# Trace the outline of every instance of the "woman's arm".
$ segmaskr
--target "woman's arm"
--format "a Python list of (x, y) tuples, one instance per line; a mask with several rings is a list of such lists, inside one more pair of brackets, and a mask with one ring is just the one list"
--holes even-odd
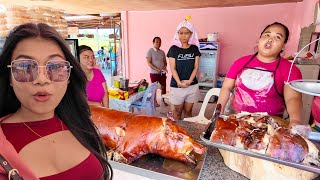
[(108, 89), (105, 81), (103, 84), (102, 82), (102, 85), (104, 89), (105, 93), (103, 98), (102, 101), (102, 105), (107, 108), (109, 108), (109, 102)]
[(224, 114), (225, 105), (226, 105), (229, 99), (231, 91), (232, 91), (235, 85), (235, 80), (230, 78), (225, 78), (220, 92), (217, 104), (220, 103), (221, 105), (221, 114)]
[(308, 121), (307, 119), (305, 120), (302, 119), (302, 95), (301, 93), (294, 90), (288, 85), (285, 85), (284, 88), (284, 96), (285, 102), (289, 116), (290, 120), (290, 124), (289, 125), (290, 127), (296, 125), (300, 124), (301, 125), (307, 125)]
[(195, 59), (194, 68), (192, 72), (188, 81), (187, 82), (188, 87), (192, 82), (196, 76), (198, 72), (200, 59), (200, 56), (196, 56)]
[(147, 62), (150, 68), (151, 68), (156, 71), (160, 73), (161, 71), (162, 70), (152, 64), (152, 59), (148, 57), (147, 58)]
[(175, 58), (170, 57), (169, 59), (170, 67), (171, 72), (173, 77), (177, 83), (178, 87), (181, 87), (186, 88), (187, 86), (183, 83), (181, 83), (179, 76), (176, 70), (176, 67)]
[(90, 105), (99, 106), (103, 106), (101, 103), (93, 101), (88, 101), (89, 106)]

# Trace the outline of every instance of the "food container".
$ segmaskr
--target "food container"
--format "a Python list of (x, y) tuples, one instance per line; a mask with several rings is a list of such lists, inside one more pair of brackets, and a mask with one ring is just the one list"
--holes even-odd
[(128, 90), (129, 80), (130, 79), (124, 78), (120, 78), (120, 89), (126, 91)]
[(218, 33), (216, 32), (215, 32), (211, 34), (207, 34), (207, 41), (210, 41), (208, 42), (213, 41), (217, 41), (218, 37)]
[(114, 87), (116, 88), (120, 88), (120, 81), (119, 80), (115, 80), (114, 83)]

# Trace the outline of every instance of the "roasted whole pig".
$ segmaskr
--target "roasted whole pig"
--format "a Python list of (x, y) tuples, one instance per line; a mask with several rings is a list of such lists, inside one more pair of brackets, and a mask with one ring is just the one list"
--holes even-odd
[(229, 145), (267, 155), (276, 158), (288, 161), (310, 165), (314, 165), (320, 167), (319, 151), (315, 145), (310, 141), (299, 134), (293, 129), (289, 129), (270, 116), (264, 113), (249, 113), (243, 112), (235, 115), (231, 115), (227, 118), (217, 118), (216, 125), (210, 139), (213, 142)]
[(194, 153), (203, 154), (205, 150), (203, 146), (191, 138), (191, 136), (181, 127), (172, 121), (166, 118), (154, 117), (141, 115), (98, 107), (90, 106), (93, 121), (97, 127), (106, 146), (110, 148), (108, 158), (128, 164), (144, 155), (151, 153), (152, 154), (157, 154), (163, 157), (180, 161), (193, 165), (197, 164)]

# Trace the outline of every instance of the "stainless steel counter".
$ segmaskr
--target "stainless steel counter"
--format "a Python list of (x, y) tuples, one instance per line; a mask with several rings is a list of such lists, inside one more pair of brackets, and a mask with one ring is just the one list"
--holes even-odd
[[(193, 179), (210, 180), (214, 179), (235, 180), (233, 179), (242, 180), (246, 180), (247, 178), (236, 172), (228, 168), (224, 163), (222, 157), (219, 152), (217, 148), (209, 147), (206, 154), (198, 166), (194, 169), (186, 171), (186, 167), (178, 163), (170, 162), (170, 160), (164, 160), (160, 158), (155, 155), (150, 155), (142, 157), (138, 162), (148, 162), (146, 163), (136, 163), (134, 162), (130, 165), (123, 164), (111, 162), (113, 169), (116, 169), (115, 173), (115, 177), (120, 176), (118, 170), (126, 172), (132, 174), (132, 177), (138, 176), (143, 177), (147, 179), (171, 180), (182, 179)], [(178, 124), (186, 129), (190, 134), (193, 138), (201, 142), (200, 135), (204, 130), (206, 126), (201, 124), (183, 121), (179, 121)], [(163, 171), (164, 161), (168, 161), (166, 169), (170, 171)], [(173, 173), (172, 170), (177, 170), (182, 172)], [(153, 161), (153, 165), (147, 164)], [(159, 168), (163, 168), (160, 171)], [(171, 166), (175, 166), (174, 168)]]
[[(207, 152), (205, 159), (203, 163), (203, 167), (199, 176), (198, 179), (203, 180), (223, 179), (224, 180), (246, 180), (248, 179), (244, 176), (232, 170), (225, 165), (222, 157), (219, 152), (217, 148), (212, 147), (208, 147)], [(202, 142), (200, 138), (201, 133), (206, 129), (206, 125), (201, 124), (197, 123), (182, 121), (178, 121), (177, 123), (188, 131), (192, 137), (200, 142)]]

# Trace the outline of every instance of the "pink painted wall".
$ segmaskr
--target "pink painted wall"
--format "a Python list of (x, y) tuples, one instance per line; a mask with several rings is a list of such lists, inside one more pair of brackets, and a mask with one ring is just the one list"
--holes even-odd
[(299, 16), (301, 17), (301, 27), (306, 27), (315, 22), (315, 8), (317, 4), (316, 4), (318, 0), (304, 0), (301, 4), (301, 11), (299, 12), (303, 12), (303, 16)]
[[(204, 38), (208, 33), (219, 32), (219, 40), (222, 44), (220, 58), (219, 69), (219, 73), (226, 73), (232, 63), (238, 58), (244, 55), (250, 54), (254, 52), (254, 48), (261, 32), (265, 26), (276, 21), (281, 22), (288, 26), (291, 32), (291, 36), (285, 50), (286, 56), (290, 55), (297, 50), (299, 36), (301, 25), (301, 7), (307, 6), (303, 3), (292, 3), (268, 5), (216, 8), (189, 9), (179, 10), (149, 11), (128, 11), (125, 16), (121, 16), (127, 25), (127, 38), (123, 40), (127, 43), (128, 50), (126, 58), (128, 72), (130, 79), (140, 79), (145, 78), (149, 81), (149, 68), (146, 62), (146, 52), (152, 45), (152, 38), (159, 35), (162, 39), (162, 48), (166, 53), (170, 47), (170, 43), (172, 39), (177, 25), (188, 15), (192, 16), (191, 21), (194, 25), (200, 38)], [(171, 77), (170, 72), (167, 77)]]

